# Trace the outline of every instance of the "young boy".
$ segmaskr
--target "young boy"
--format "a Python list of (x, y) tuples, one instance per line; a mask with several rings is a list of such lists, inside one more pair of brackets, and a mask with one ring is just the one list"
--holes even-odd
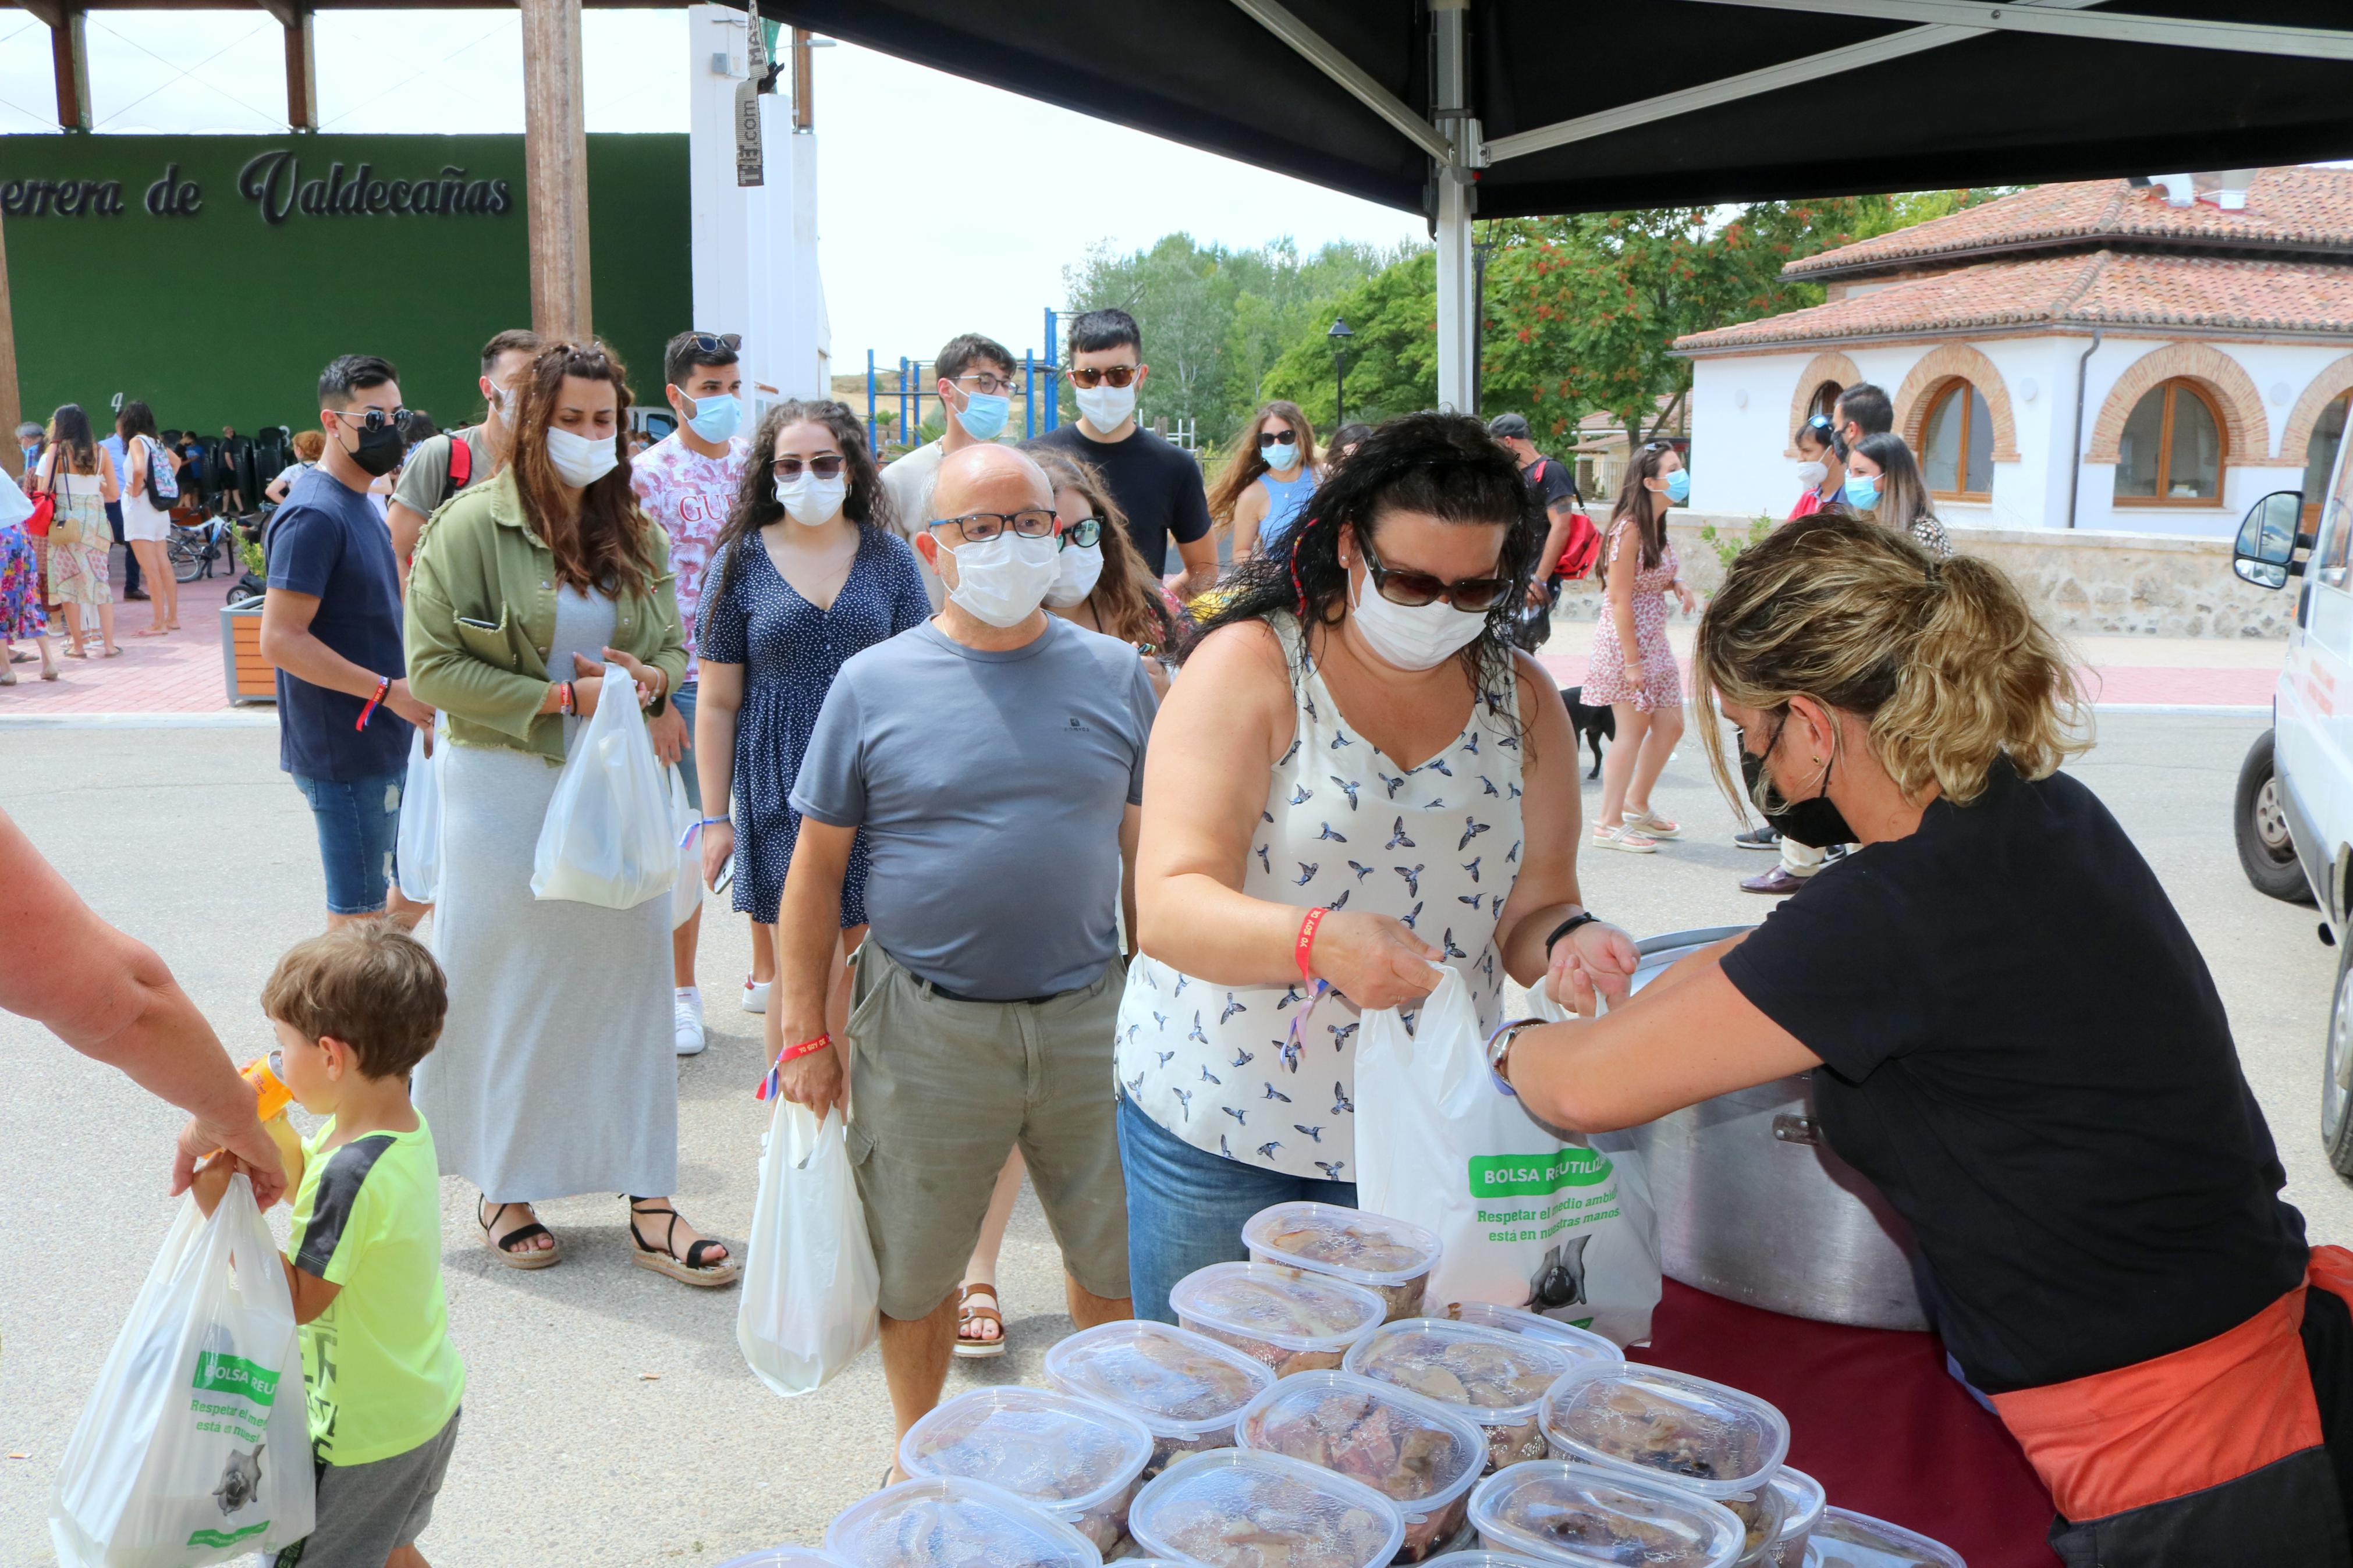
[[(318, 1469), (314, 1533), (279, 1554), (278, 1568), (428, 1568), (413, 1543), (428, 1523), (457, 1435), (465, 1371), (448, 1339), (440, 1269), (440, 1201), (437, 1155), (428, 1127), (408, 1100), (407, 1075), (437, 1042), (446, 1010), (445, 977), (424, 945), (380, 920), (344, 926), (297, 944), (280, 959), (261, 996), (280, 1044), (280, 1077), (305, 1110), (327, 1119), (311, 1138), (286, 1152), (293, 1215), (286, 1267), (301, 1335), (310, 1431)], [(200, 1172), (194, 1190), (208, 1215), (230, 1179), (227, 1161)]]

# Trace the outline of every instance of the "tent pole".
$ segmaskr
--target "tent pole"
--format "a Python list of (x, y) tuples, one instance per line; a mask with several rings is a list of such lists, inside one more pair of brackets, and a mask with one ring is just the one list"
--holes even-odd
[(1475, 286), (1472, 241), (1474, 167), (1481, 161), (1478, 121), (1470, 116), (1466, 29), (1467, 0), (1432, 0), (1432, 120), (1449, 139), (1450, 156), (1436, 163), (1437, 213), (1435, 228), (1437, 284), (1438, 403), (1441, 408), (1474, 413), (1473, 380)]

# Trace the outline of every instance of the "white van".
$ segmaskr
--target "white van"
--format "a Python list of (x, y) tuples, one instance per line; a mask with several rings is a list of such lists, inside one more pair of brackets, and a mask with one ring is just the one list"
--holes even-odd
[(2276, 591), (2301, 576), (2295, 626), (2274, 694), (2273, 728), (2256, 740), (2242, 768), (2235, 798), (2234, 832), (2242, 865), (2258, 890), (2290, 902), (2316, 903), (2340, 955), (2325, 1058), (2321, 1133), (2333, 1165), (2342, 1174), (2353, 1172), (2353, 440), (2341, 441), (2325, 498), (2309, 526), (2303, 494), (2284, 490), (2264, 497), (2246, 514), (2234, 546), (2233, 571), (2245, 582)]

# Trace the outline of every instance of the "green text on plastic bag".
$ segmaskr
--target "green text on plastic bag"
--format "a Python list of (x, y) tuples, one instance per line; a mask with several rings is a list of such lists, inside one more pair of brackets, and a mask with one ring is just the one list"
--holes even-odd
[(1614, 1168), (1607, 1156), (1591, 1149), (1572, 1147), (1547, 1153), (1474, 1157), (1468, 1162), (1469, 1190), (1474, 1199), (1493, 1196), (1539, 1196), (1556, 1193), (1567, 1188), (1597, 1184), (1609, 1180)]
[(223, 1352), (205, 1352), (198, 1354), (193, 1385), (195, 1389), (238, 1395), (264, 1409), (271, 1405), (280, 1374), (276, 1371), (243, 1358)]

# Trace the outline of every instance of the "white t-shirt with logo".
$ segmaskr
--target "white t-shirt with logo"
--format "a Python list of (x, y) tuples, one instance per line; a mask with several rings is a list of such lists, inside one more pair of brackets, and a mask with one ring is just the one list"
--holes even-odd
[(724, 458), (711, 458), (688, 449), (675, 431), (632, 460), (632, 486), (643, 509), (667, 532), (678, 607), (685, 631), (689, 656), (685, 679), (695, 680), (699, 673), (695, 632), (700, 597), (714, 545), (731, 512), (748, 456), (748, 443), (741, 438), (731, 439)]

